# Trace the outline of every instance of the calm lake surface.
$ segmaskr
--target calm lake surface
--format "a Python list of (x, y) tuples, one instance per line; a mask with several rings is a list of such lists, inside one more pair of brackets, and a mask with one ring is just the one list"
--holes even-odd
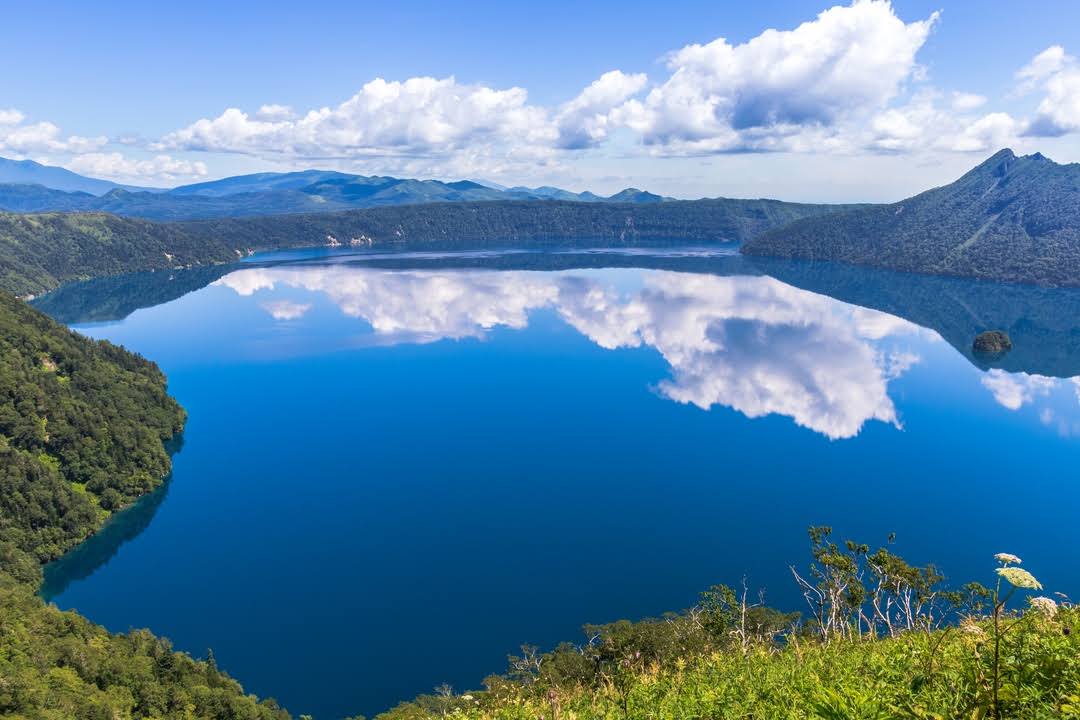
[[(880, 545), (895, 531), (897, 551), (917, 563), (936, 562), (953, 581), (993, 581), (993, 553), (1011, 551), (1051, 590), (1080, 595), (1075, 520), (1080, 493), (1080, 294), (809, 264), (748, 262), (727, 248), (666, 250), (385, 254), (306, 252), (260, 257), (233, 267), (129, 276), (64, 288), (37, 305), (86, 334), (123, 344), (160, 363), (190, 418), (169, 484), (118, 517), (98, 536), (46, 570), (45, 596), (117, 631), (146, 626), (199, 657), (211, 646), (219, 663), (251, 692), (274, 696), (291, 711), (326, 718), (379, 711), (446, 681), (460, 691), (476, 687), (521, 645), (578, 640), (581, 624), (654, 615), (693, 604), (699, 591), (718, 581), (764, 588), (773, 606), (801, 609), (788, 566), (807, 562), (807, 525), (832, 524), (837, 535)], [(1016, 349), (989, 361), (969, 354), (974, 334), (993, 327), (1009, 331)]]

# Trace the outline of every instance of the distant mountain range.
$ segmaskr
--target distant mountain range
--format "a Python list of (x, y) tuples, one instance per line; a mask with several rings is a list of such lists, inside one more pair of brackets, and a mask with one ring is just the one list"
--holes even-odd
[(441, 202), (471, 202), (513, 200), (555, 200), (585, 202), (658, 203), (671, 199), (631, 187), (607, 198), (588, 192), (576, 193), (553, 187), (495, 187), (467, 180), (452, 182), (355, 175), (331, 171), (312, 170), (284, 173), (256, 173), (162, 190), (126, 186), (78, 175), (62, 168), (41, 165), (33, 161), (0, 160), (0, 209), (13, 212), (96, 211), (153, 220), (186, 220), (337, 211), (361, 208)]
[(93, 195), (101, 195), (117, 188), (133, 191), (151, 191), (151, 188), (143, 188), (130, 185), (122, 185), (106, 180), (100, 180), (49, 165), (43, 165), (32, 160), (10, 160), (0, 157), (0, 185), (37, 185), (54, 190), (77, 193), (89, 193)]
[(747, 254), (837, 261), (915, 272), (1056, 285), (1080, 285), (1080, 164), (1058, 164), (1039, 154), (1019, 157), (1007, 149), (997, 153), (953, 183), (893, 204), (873, 206), (805, 219), (768, 231), (745, 244), (742, 251)]
[[(767, 200), (716, 200), (678, 201), (630, 188), (607, 198), (553, 188), (495, 187), (472, 181), (446, 182), (316, 171), (245, 175), (155, 192), (112, 187), (101, 194), (21, 183), (0, 185), (0, 207), (17, 212), (70, 211), (68, 216), (0, 215), (0, 287), (23, 294), (37, 293), (73, 279), (226, 260), (248, 250), (332, 244), (388, 245), (441, 243), (453, 246), (569, 243), (587, 241), (621, 244), (643, 242), (742, 242), (745, 255), (838, 261), (903, 271), (1051, 285), (1080, 286), (1080, 164), (1060, 165), (1038, 154), (1021, 157), (1003, 149), (953, 183), (896, 203), (881, 205), (809, 205)], [(43, 165), (5, 164), (5, 172), (57, 183), (98, 182)], [(143, 219), (189, 222), (137, 224)], [(102, 234), (116, 236), (112, 247)]]

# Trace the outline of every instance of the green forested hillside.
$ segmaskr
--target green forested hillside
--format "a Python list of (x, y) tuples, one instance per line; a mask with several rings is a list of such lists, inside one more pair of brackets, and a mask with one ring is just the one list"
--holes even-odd
[(167, 395), (164, 376), (154, 364), (113, 345), (81, 337), (10, 296), (0, 292), (0, 568), (26, 580), (33, 579), (37, 564), (58, 556), (96, 530), (110, 513), (159, 485), (171, 466), (163, 442), (181, 430), (185, 419), (183, 410)]
[(1056, 285), (1080, 285), (1080, 164), (1059, 165), (1038, 154), (1020, 157), (1004, 149), (953, 183), (891, 205), (875, 206), (802, 220), (767, 232), (747, 243), (742, 250), (748, 254), (848, 262), (905, 271)]
[(174, 652), (169, 643), (142, 629), (114, 635), (73, 612), (64, 612), (43, 603), (27, 585), (15, 583), (0, 574), (0, 717), (33, 720), (115, 720), (121, 718), (145, 718), (187, 720), (287, 720), (289, 715), (272, 702), (258, 702), (211, 662), (196, 661), (186, 654)]
[(101, 213), (70, 213), (24, 214), (0, 213), (0, 289), (22, 295), (39, 294), (70, 281), (134, 271), (236, 259), (236, 254), (211, 237), (196, 236), (174, 226), (118, 217)]
[(439, 243), (445, 246), (548, 244), (629, 244), (660, 241), (702, 243), (744, 241), (766, 230), (811, 215), (832, 211), (836, 206), (794, 204), (768, 200), (703, 200), (646, 204), (619, 204), (547, 201), (452, 203), (384, 207), (335, 213), (278, 216), (179, 223), (155, 223), (99, 213), (0, 214), (0, 289), (20, 295), (39, 294), (70, 281), (123, 273), (229, 261), (255, 250), (327, 245), (333, 239), (347, 246), (354, 239), (365, 244), (402, 246)]
[(40, 579), (40, 563), (54, 558), (100, 528), (110, 514), (161, 483), (171, 464), (163, 442), (182, 429), (184, 411), (166, 393), (165, 378), (154, 364), (115, 346), (81, 337), (7, 294), (0, 292), (0, 717), (50, 720), (140, 718), (280, 720), (289, 716), (272, 703), (259, 703), (213, 665), (172, 651), (169, 643), (141, 630), (115, 636), (74, 613), (46, 606), (33, 592)]

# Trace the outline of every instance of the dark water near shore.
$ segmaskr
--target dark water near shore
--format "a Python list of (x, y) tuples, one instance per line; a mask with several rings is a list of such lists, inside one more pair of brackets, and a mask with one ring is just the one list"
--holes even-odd
[[(749, 262), (727, 250), (670, 249), (654, 252), (346, 254), (292, 253), (227, 268), (127, 276), (67, 288), (36, 303), (86, 334), (123, 344), (159, 362), (190, 417), (171, 481), (70, 555), (47, 568), (45, 595), (115, 630), (146, 626), (199, 657), (211, 646), (219, 663), (255, 694), (276, 696), (289, 710), (327, 718), (378, 711), (447, 681), (460, 691), (476, 687), (524, 642), (546, 646), (577, 637), (580, 624), (651, 615), (693, 604), (698, 591), (717, 581), (764, 587), (771, 605), (799, 609), (787, 565), (805, 562), (809, 524), (832, 524), (839, 535), (879, 544), (896, 531), (898, 552), (917, 562), (935, 561), (956, 582), (993, 579), (993, 552), (1014, 552), (1053, 591), (1080, 594), (1073, 521), (1080, 496), (1080, 293), (804, 264)], [(1009, 330), (1017, 347), (1001, 359), (970, 355), (973, 334), (990, 327)]]

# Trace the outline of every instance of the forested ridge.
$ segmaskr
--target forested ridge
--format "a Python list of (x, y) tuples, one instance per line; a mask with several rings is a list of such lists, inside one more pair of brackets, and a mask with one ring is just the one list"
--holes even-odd
[(123, 273), (194, 266), (235, 260), (255, 251), (355, 243), (370, 247), (462, 247), (524, 245), (542, 246), (604, 244), (627, 245), (658, 242), (693, 243), (740, 242), (798, 218), (834, 210), (839, 206), (809, 205), (768, 200), (734, 200), (720, 199), (649, 204), (595, 203), (560, 201), (464, 202), (384, 207), (333, 213), (226, 219), (176, 223), (160, 223), (99, 213), (0, 213), (0, 289), (22, 296), (41, 294), (68, 282)]
[(744, 245), (743, 253), (815, 260), (832, 260), (904, 271), (1052, 285), (1080, 286), (1080, 164), (1058, 164), (1038, 154), (1018, 157), (1010, 150), (1002, 150), (951, 184), (925, 192), (897, 203), (869, 207), (804, 219), (765, 232)]

